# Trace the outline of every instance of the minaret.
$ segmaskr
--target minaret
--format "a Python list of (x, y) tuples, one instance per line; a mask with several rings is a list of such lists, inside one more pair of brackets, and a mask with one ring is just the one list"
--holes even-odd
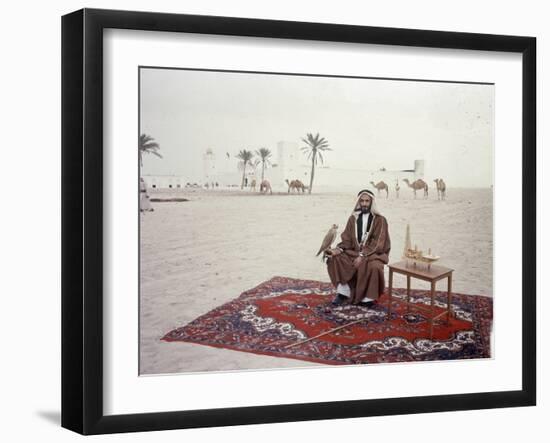
[(207, 182), (214, 180), (216, 174), (215, 161), (215, 156), (211, 148), (208, 148), (203, 156), (204, 178), (205, 182), (209, 183)]

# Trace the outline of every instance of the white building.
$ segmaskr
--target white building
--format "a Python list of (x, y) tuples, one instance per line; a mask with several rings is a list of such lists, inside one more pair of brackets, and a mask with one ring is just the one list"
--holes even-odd
[[(397, 182), (402, 189), (407, 185), (401, 181), (408, 178), (411, 182), (425, 176), (425, 160), (414, 160), (414, 169), (392, 170), (380, 169), (376, 170), (345, 168), (336, 168), (330, 165), (330, 156), (336, 156), (337, 152), (329, 152), (324, 158), (329, 161), (324, 164), (319, 161), (315, 169), (313, 190), (329, 191), (342, 187), (354, 189), (360, 187), (373, 188), (372, 183), (383, 181), (389, 186), (390, 190), (394, 189)], [(222, 188), (232, 187), (240, 188), (242, 180), (242, 163), (235, 156), (228, 153), (217, 155), (209, 147), (203, 155), (203, 177), (199, 183), (189, 182), (189, 178), (176, 175), (143, 175), (149, 189), (166, 190), (175, 190), (188, 187), (216, 186)], [(300, 180), (308, 187), (310, 183), (311, 161), (296, 142), (279, 141), (270, 160), (270, 165), (265, 168), (264, 177), (269, 180), (274, 190), (281, 191), (287, 191), (286, 180)], [(261, 162), (255, 167), (248, 165), (246, 169), (246, 176), (248, 186), (255, 179), (258, 187), (261, 179)]]
[[(337, 168), (330, 166), (330, 158), (327, 163), (327, 157), (337, 155), (336, 151), (324, 155), (325, 162), (318, 161), (316, 166), (313, 187), (326, 190), (337, 187), (347, 187), (354, 188), (358, 186), (372, 187), (371, 181), (377, 183), (383, 180), (391, 189), (395, 188), (396, 181), (400, 182), (400, 187), (407, 186), (401, 181), (408, 178), (411, 182), (425, 176), (425, 160), (414, 160), (414, 169), (393, 170), (380, 169), (376, 170), (345, 168)], [(303, 182), (308, 187), (310, 183), (311, 167), (311, 159), (307, 159), (307, 152), (302, 151), (297, 143), (284, 141), (279, 141), (277, 145), (277, 150), (276, 154), (277, 162), (267, 176), (275, 187), (281, 186), (286, 187), (286, 178), (290, 181), (297, 179)]]

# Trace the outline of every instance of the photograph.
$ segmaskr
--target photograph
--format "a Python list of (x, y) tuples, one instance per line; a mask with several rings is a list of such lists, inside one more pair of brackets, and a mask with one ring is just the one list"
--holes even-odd
[(315, 75), (299, 72), (254, 72), (156, 66), (138, 66), (138, 152), (136, 158), (136, 197), (139, 201), (139, 353), (139, 376), (227, 371), (269, 370), (350, 365), (395, 364), (409, 365), (444, 360), (466, 365), (473, 359), (494, 359), (493, 302), (493, 229), (495, 116), (495, 84), (484, 82)]
[(367, 441), (444, 442), (538, 440), (549, 433), (550, 385), (543, 377), (550, 367), (550, 323), (544, 320), (550, 284), (544, 269), (550, 269), (550, 154), (542, 155), (550, 119), (550, 87), (542, 87), (550, 69), (550, 28), (544, 3), (528, 0), (520, 4), (471, 2), (450, 5), (432, 0), (384, 2), (345, 2), (220, 0), (178, 2), (34, 0), (4, 4), (2, 93), (6, 141), (1, 177), (6, 192), (2, 223), (2, 403), (5, 419), (0, 434), (5, 442), (108, 443), (182, 443), (259, 443)]

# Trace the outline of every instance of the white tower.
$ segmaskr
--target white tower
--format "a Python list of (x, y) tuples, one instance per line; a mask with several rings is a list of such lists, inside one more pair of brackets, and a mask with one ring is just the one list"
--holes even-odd
[(423, 160), (415, 160), (414, 163), (414, 177), (415, 179), (424, 178), (425, 168), (425, 161)]
[(211, 182), (215, 180), (216, 173), (215, 160), (215, 155), (210, 147), (208, 148), (203, 156), (204, 178), (205, 182), (207, 183)]

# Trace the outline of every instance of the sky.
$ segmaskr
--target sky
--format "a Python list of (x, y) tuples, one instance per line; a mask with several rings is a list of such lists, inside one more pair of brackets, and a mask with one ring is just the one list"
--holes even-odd
[(389, 170), (413, 169), (414, 159), (425, 159), (425, 179), (442, 178), (454, 187), (490, 187), (493, 183), (494, 120), (494, 85), (489, 85), (370, 79), (337, 78), (272, 74), (197, 71), (173, 69), (141, 68), (140, 73), (140, 133), (150, 135), (159, 143), (162, 160), (150, 155), (144, 158), (143, 175), (189, 175), (189, 181), (198, 181), (203, 170), (202, 156), (209, 148), (219, 157), (225, 156), (228, 151), (233, 158), (241, 149), (256, 150), (263, 146), (276, 153), (277, 141), (287, 141), (305, 145), (301, 140), (309, 133), (318, 133), (327, 140), (332, 150), (324, 155), (325, 165), (334, 168), (376, 170), (383, 167)]

